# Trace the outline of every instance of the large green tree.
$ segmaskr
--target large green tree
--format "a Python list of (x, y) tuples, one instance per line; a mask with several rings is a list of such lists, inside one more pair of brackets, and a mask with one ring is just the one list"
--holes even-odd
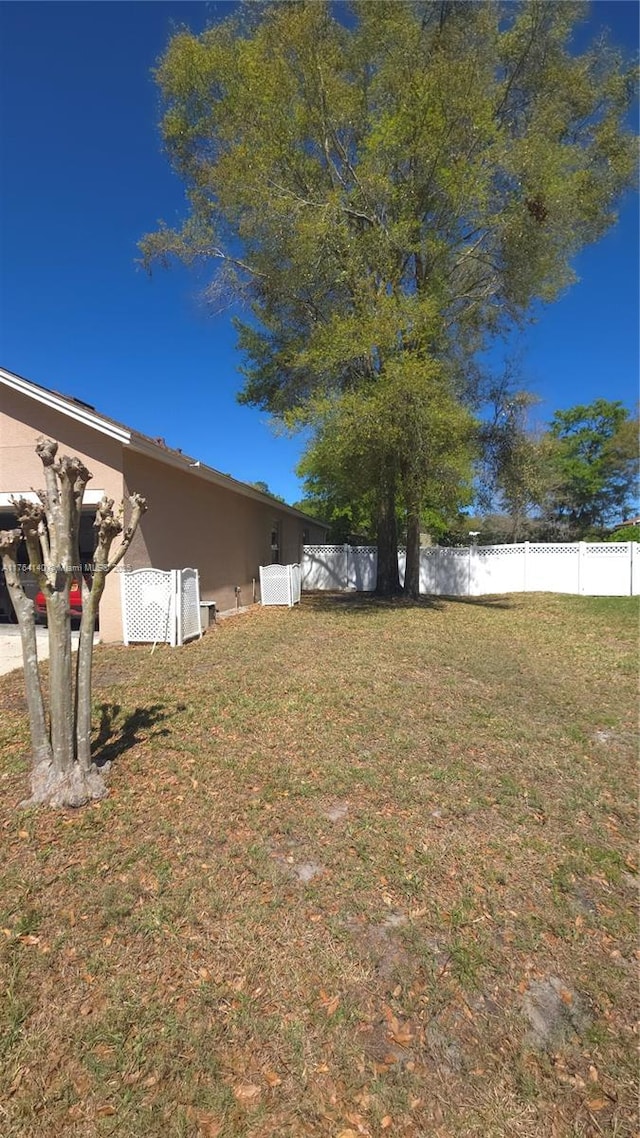
[(638, 495), (638, 420), (632, 418), (628, 409), (620, 402), (599, 399), (588, 405), (579, 405), (555, 412), (545, 440), (547, 485), (542, 501), (544, 522), (559, 533), (576, 539), (598, 533), (618, 520), (622, 520)]
[[(367, 528), (375, 530), (375, 522), (386, 508), (394, 508), (394, 515), (385, 519), (385, 530), (393, 539), (379, 547), (379, 560), (387, 556), (389, 562), (381, 567), (385, 578), (397, 587), (397, 533), (407, 545), (405, 591), (416, 597), (419, 591), (419, 546), (426, 501), (433, 516), (448, 517), (471, 498), (471, 452), (477, 424), (445, 382), (437, 361), (413, 358), (411, 383), (406, 383), (409, 353), (401, 359), (391, 359), (379, 381), (363, 390), (353, 390), (312, 405), (310, 413), (316, 425), (315, 437), (299, 467), (311, 494), (334, 510), (348, 512)], [(394, 487), (392, 502), (388, 498), (388, 487)]]
[[(175, 257), (216, 265), (208, 292), (212, 304), (243, 298), (248, 314), (236, 324), (244, 360), (242, 400), (294, 421), (325, 399), (362, 398), (365, 410), (376, 387), (398, 382), (407, 393), (420, 386), (423, 367), (447, 363), (443, 392), (463, 403), (471, 398), (464, 364), (487, 339), (522, 317), (535, 299), (552, 300), (574, 279), (570, 260), (583, 245), (599, 238), (615, 219), (615, 202), (634, 176), (635, 148), (624, 121), (635, 87), (635, 74), (605, 42), (576, 54), (571, 36), (586, 10), (581, 5), (533, 0), (521, 3), (379, 0), (340, 5), (305, 0), (291, 3), (249, 4), (198, 36), (182, 31), (173, 36), (156, 72), (164, 106), (162, 133), (169, 159), (187, 187), (188, 216), (177, 231), (162, 225), (141, 243), (147, 264)], [(406, 503), (412, 532), (432, 482), (417, 475), (414, 434), (402, 435), (404, 404), (387, 406), (385, 423), (397, 449), (392, 462), (374, 462), (380, 589), (396, 588), (394, 524), (399, 499)], [(459, 446), (453, 416), (452, 451)], [(408, 581), (416, 580), (416, 567), (408, 565)]]

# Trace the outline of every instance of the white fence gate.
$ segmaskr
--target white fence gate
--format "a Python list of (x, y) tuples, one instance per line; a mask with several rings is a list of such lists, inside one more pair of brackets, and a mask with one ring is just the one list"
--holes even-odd
[[(526, 542), (522, 544), (457, 548), (432, 547), (422, 548), (420, 556), (420, 592), (433, 595), (474, 596), (505, 593), (542, 591), (595, 596), (640, 595), (640, 543), (568, 543), (540, 544)], [(302, 563), (302, 587), (306, 590), (346, 590), (373, 591), (376, 582), (377, 554), (375, 547), (326, 546), (305, 546)], [(404, 578), (405, 552), (399, 551), (399, 569), (401, 584)]]
[(268, 566), (260, 566), (259, 570), (260, 578), (260, 593), (262, 605), (286, 605), (290, 607), (300, 602), (301, 594), (301, 567), (297, 564), (287, 565), (273, 564)]
[(150, 568), (126, 571), (121, 574), (121, 588), (124, 644), (165, 642), (177, 647), (188, 640), (202, 635), (200, 620), (199, 576), (197, 569), (172, 570), (166, 571)]

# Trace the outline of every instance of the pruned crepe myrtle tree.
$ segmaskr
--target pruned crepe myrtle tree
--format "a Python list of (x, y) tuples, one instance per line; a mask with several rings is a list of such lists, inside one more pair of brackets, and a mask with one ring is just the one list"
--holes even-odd
[[(442, 363), (439, 400), (473, 401), (465, 382), (465, 366), (488, 340), (524, 318), (534, 301), (553, 301), (575, 278), (570, 262), (583, 246), (600, 238), (615, 220), (616, 201), (634, 179), (637, 148), (625, 119), (636, 90), (636, 69), (604, 40), (579, 53), (572, 37), (588, 6), (544, 0), (510, 3), (445, 0), (358, 0), (343, 7), (319, 0), (287, 3), (248, 3), (199, 35), (180, 30), (172, 38), (156, 72), (164, 106), (162, 133), (169, 159), (186, 186), (190, 213), (179, 230), (161, 226), (141, 242), (146, 264), (173, 258), (217, 267), (208, 293), (212, 303), (227, 306), (231, 295), (244, 301), (250, 315), (237, 323), (246, 384), (239, 398), (295, 425), (299, 416), (307, 427), (313, 401), (361, 392), (366, 401), (377, 383), (385, 383), (390, 363), (409, 391), (422, 370), (415, 362)], [(431, 479), (416, 480), (412, 432), (393, 461), (375, 466), (380, 592), (395, 589), (393, 525), (399, 501), (427, 507)], [(391, 437), (400, 435), (392, 406), (387, 421)], [(408, 581), (418, 577), (408, 564)]]
[[(104, 496), (97, 509), (95, 522), (96, 540), (92, 581), (90, 586), (80, 570), (79, 529), (84, 490), (92, 475), (78, 457), (57, 456), (58, 443), (41, 437), (35, 449), (44, 466), (45, 490), (37, 492), (38, 503), (21, 498), (12, 500), (20, 528), (0, 531), (0, 551), (8, 589), (19, 623), (23, 653), (26, 693), (32, 744), (31, 797), (25, 805), (78, 806), (107, 794), (104, 780), (91, 758), (91, 698), (93, 643), (96, 617), (107, 574), (124, 558), (147, 504), (137, 493), (130, 496), (131, 516), (126, 530), (114, 510), (114, 501)], [(26, 545), (29, 567), (45, 597), (49, 637), (50, 681), (48, 723), (38, 669), (34, 603), (24, 589), (18, 558), (22, 540)], [(71, 649), (70, 585), (74, 576), (82, 580), (82, 611), (77, 658), (74, 670)], [(113, 540), (123, 535), (117, 552), (111, 553)]]

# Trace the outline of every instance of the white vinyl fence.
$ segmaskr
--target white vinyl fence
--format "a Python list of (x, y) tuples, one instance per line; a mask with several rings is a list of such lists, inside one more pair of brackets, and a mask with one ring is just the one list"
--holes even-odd
[(375, 546), (320, 545), (303, 547), (303, 558), (301, 566), (303, 590), (341, 590), (354, 589), (358, 591), (370, 591), (375, 590), (377, 566), (377, 550)]
[[(640, 543), (577, 543), (537, 544), (526, 542), (522, 544), (458, 548), (428, 547), (420, 551), (420, 592), (425, 594), (459, 596), (476, 596), (502, 593), (543, 591), (593, 596), (640, 595)], [(376, 547), (320, 546), (304, 546), (302, 565), (302, 589), (307, 590), (346, 590), (373, 591), (376, 582), (377, 552)], [(405, 554), (403, 550), (399, 554), (400, 581), (404, 578)]]
[(273, 564), (268, 566), (260, 566), (259, 570), (260, 578), (260, 596), (262, 605), (286, 605), (290, 607), (300, 602), (301, 594), (301, 568), (299, 564), (285, 565)]
[(151, 568), (138, 569), (121, 573), (121, 586), (124, 644), (165, 642), (173, 646), (178, 646), (195, 637), (201, 637), (199, 582), (198, 571), (192, 568), (164, 571)]

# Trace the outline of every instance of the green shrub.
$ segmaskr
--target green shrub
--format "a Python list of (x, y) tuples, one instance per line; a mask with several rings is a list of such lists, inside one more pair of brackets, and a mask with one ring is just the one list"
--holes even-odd
[(627, 525), (619, 528), (607, 536), (604, 540), (608, 542), (615, 542), (640, 541), (640, 525)]

